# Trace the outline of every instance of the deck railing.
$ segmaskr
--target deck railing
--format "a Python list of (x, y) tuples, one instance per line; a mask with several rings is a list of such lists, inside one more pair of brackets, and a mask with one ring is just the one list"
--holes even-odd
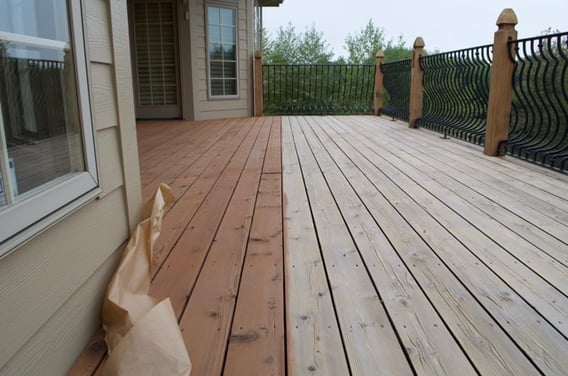
[(504, 144), (507, 153), (528, 160), (562, 170), (568, 170), (568, 33), (550, 35), (525, 39), (510, 42), (511, 48), (511, 58), (515, 65), (513, 88), (511, 126), (508, 140)]
[(299, 114), (373, 114), (373, 97), (375, 73), (375, 65), (350, 65), (338, 64), (316, 65), (292, 65), (266, 64), (262, 67), (263, 93), (263, 112), (270, 115)]
[(381, 64), (380, 67), (384, 75), (385, 101), (385, 106), (381, 109), (380, 113), (389, 116), (406, 121), (410, 120), (409, 119), (410, 89), (411, 67), (411, 59)]
[(485, 137), (491, 63), (491, 45), (477, 47), (444, 53), (421, 57), (420, 62), (421, 68), (424, 72), (424, 104), (423, 115), (417, 122), (418, 126), (431, 129), (447, 135), (463, 139), (480, 145)]
[[(498, 23), (499, 27), (493, 44), (427, 56), (416, 50), (414, 58), (402, 62), (379, 64), (384, 76), (380, 87), (385, 89), (385, 106), (378, 112), (409, 122), (410, 127), (418, 126), (431, 129), (449, 136), (484, 146), (485, 153), (489, 155), (500, 155), (504, 153), (563, 172), (568, 172), (568, 32), (518, 40), (514, 26), (517, 21), (513, 11), (507, 10), (501, 14)], [(409, 87), (406, 80), (409, 75), (412, 83)]]
[(268, 114), (383, 114), (408, 122), (410, 128), (425, 127), (456, 138), (484, 146), (484, 154), (493, 156), (507, 154), (563, 172), (568, 173), (568, 32), (518, 40), (515, 28), (517, 17), (512, 9), (505, 9), (499, 16), (493, 44), (427, 56), (424, 52), (424, 41), (420, 37), (415, 40), (412, 59), (388, 63), (384, 63), (384, 52), (378, 51), (376, 66), (332, 65), (301, 65), (295, 66), (261, 65), (259, 55), (255, 64), (257, 88), (263, 89), (264, 96), (256, 90), (257, 116), (263, 113), (258, 104), (264, 98), (264, 112)]

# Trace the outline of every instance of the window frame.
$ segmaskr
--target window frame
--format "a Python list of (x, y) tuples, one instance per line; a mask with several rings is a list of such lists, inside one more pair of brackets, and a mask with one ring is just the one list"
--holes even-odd
[[(223, 100), (240, 99), (240, 89), (239, 84), (240, 80), (239, 61), (239, 23), (238, 14), (239, 10), (237, 5), (233, 5), (214, 2), (206, 2), (205, 7), (205, 27), (206, 41), (207, 81), (207, 91), (209, 100)], [(236, 75), (235, 79), (236, 85), (236, 94), (224, 95), (212, 95), (212, 88), (211, 61), (209, 48), (210, 44), (209, 17), (209, 7), (213, 7), (223, 9), (229, 9), (234, 11), (235, 17), (235, 63)], [(223, 77), (224, 80), (227, 79)]]
[[(75, 83), (77, 90), (79, 119), (81, 131), (82, 150), (85, 166), (85, 171), (64, 175), (19, 196), (18, 202), (0, 209), (0, 258), (4, 257), (43, 231), (66, 217), (81, 207), (95, 199), (102, 192), (99, 182), (99, 173), (96, 158), (96, 151), (93, 115), (93, 107), (91, 103), (90, 83), (86, 45), (84, 6), (83, 1), (67, 1), (69, 29), (74, 61), (75, 77)], [(44, 42), (39, 38), (29, 37), (40, 43)]]

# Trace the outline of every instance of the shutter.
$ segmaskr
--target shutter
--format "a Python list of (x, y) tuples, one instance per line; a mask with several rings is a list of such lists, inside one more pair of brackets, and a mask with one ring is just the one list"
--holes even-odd
[(178, 85), (176, 64), (177, 60), (176, 45), (176, 31), (174, 3), (170, 1), (155, 1), (134, 2), (134, 24), (138, 86), (138, 101), (140, 106), (178, 105)]

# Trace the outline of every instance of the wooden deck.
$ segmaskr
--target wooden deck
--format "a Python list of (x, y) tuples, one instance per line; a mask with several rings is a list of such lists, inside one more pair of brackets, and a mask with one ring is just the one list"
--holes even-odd
[[(160, 182), (169, 182), (178, 199), (166, 214), (155, 258), (156, 271), (151, 294), (172, 299), (193, 365), (192, 375), (293, 375), (516, 374), (565, 374), (568, 367), (568, 177), (508, 158), (485, 158), (478, 147), (453, 140), (445, 140), (426, 130), (408, 130), (404, 124), (377, 117), (267, 117), (261, 118), (200, 122), (145, 123), (139, 124), (139, 146), (144, 197), (149, 197)], [(91, 361), (90, 373), (97, 368), (98, 361)]]

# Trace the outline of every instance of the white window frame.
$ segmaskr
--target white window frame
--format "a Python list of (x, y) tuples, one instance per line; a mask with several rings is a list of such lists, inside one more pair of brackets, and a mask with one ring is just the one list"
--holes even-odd
[[(85, 171), (68, 174), (19, 196), (16, 202), (6, 207), (0, 208), (0, 258), (5, 256), (38, 234), (97, 197), (101, 192), (96, 160), (94, 130), (92, 116), (84, 32), (84, 19), (81, 1), (68, 1), (69, 23), (75, 63), (76, 81), (83, 147), (83, 156), (85, 164)], [(58, 45), (58, 42), (45, 39), (11, 34), (0, 31), (0, 39), (16, 40), (20, 43), (36, 46), (55, 48), (61, 48), (67, 44)], [(0, 135), (0, 151), (4, 156), (0, 159), (3, 164), (7, 164), (7, 151), (5, 147), (5, 138)], [(0, 128), (2, 133), (4, 128), (1, 109), (0, 112)], [(3, 180), (10, 178), (3, 173)], [(4, 192), (9, 195), (8, 190)], [(5, 166), (1, 169), (5, 171)]]
[[(208, 94), (208, 99), (213, 100), (217, 100), (236, 99), (240, 98), (240, 91), (239, 84), (240, 80), (239, 61), (239, 17), (238, 13), (239, 11), (238, 6), (236, 6), (214, 2), (207, 2), (205, 5), (205, 20), (206, 42), (207, 78)], [(208, 8), (212, 7), (230, 9), (235, 12), (235, 49), (236, 61), (235, 59), (236, 67), (236, 94), (228, 95), (213, 95), (211, 88), (211, 63), (209, 47), (210, 46), (209, 33), (209, 23)]]

